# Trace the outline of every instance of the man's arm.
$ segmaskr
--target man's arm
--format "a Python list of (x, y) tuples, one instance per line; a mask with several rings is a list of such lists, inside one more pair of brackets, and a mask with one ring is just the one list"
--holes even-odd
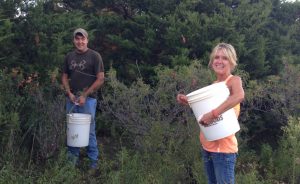
[(88, 89), (83, 92), (79, 99), (79, 106), (84, 105), (86, 98), (86, 97), (96, 91), (103, 85), (104, 81), (104, 72), (100, 72), (97, 74), (97, 78), (96, 80)]
[(61, 78), (63, 86), (65, 91), (69, 98), (74, 104), (76, 100), (76, 99), (75, 95), (71, 92), (69, 84), (68, 74), (64, 73), (62, 75), (62, 80)]
[(97, 78), (96, 80), (88, 89), (83, 92), (82, 96), (86, 97), (91, 94), (98, 90), (103, 84), (104, 82), (104, 72), (100, 72), (97, 74)]
[(67, 95), (68, 94), (71, 92), (70, 89), (68, 77), (68, 74), (64, 73), (63, 72), (61, 80), (65, 91)]

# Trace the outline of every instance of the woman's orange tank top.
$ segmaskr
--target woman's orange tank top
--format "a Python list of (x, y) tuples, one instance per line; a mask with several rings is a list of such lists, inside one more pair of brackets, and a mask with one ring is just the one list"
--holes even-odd
[[(217, 140), (213, 141), (209, 141), (205, 138), (203, 133), (200, 130), (200, 141), (204, 150), (211, 152), (232, 153), (234, 153), (238, 152), (238, 145), (237, 140), (235, 134), (233, 134), (227, 137)], [(240, 104), (238, 104), (234, 107), (233, 108), (238, 118), (240, 111)], [(227, 83), (232, 76), (231, 74), (225, 81)]]

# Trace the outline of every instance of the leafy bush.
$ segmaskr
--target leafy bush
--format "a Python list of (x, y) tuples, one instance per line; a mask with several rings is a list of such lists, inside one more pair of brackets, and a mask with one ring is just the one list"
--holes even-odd
[(122, 130), (123, 135), (131, 140), (138, 149), (144, 146), (143, 141), (145, 136), (148, 136), (152, 128), (159, 125), (164, 127), (166, 139), (173, 136), (185, 135), (178, 132), (185, 132), (185, 130), (177, 128), (183, 124), (185, 124), (188, 128), (187, 122), (195, 122), (190, 110), (177, 104), (176, 99), (176, 95), (180, 92), (188, 93), (207, 84), (211, 76), (208, 70), (202, 68), (199, 62), (196, 62), (189, 67), (184, 67), (178, 70), (179, 71), (168, 69), (157, 69), (158, 77), (159, 80), (155, 88), (146, 84), (140, 79), (128, 87), (117, 80), (115, 71), (111, 70), (108, 74), (109, 82), (107, 82), (104, 90), (103, 91), (103, 99), (100, 103), (102, 110), (102, 118), (111, 122), (118, 130)]
[(8, 163), (6, 163), (0, 167), (0, 183), (3, 184), (15, 184), (28, 183), (32, 183), (33, 181), (33, 177), (29, 174), (31, 173), (27, 173), (26, 177), (24, 177), (26, 172), (27, 171), (22, 171), (22, 169), (18, 169), (16, 168), (12, 165)]
[(240, 121), (243, 129), (241, 133), (241, 137), (244, 143), (246, 143), (252, 148), (259, 149), (262, 144), (266, 143), (272, 146), (272, 148), (277, 147), (277, 144), (283, 133), (282, 128), (287, 125), (289, 115), (299, 116), (299, 101), (300, 103), (299, 92), (300, 84), (296, 82), (300, 77), (299, 66), (285, 62), (283, 70), (279, 76), (270, 76), (263, 80), (259, 81), (253, 80), (247, 81), (245, 88), (246, 98), (242, 106), (242, 112), (240, 117)]
[[(84, 166), (82, 171), (72, 168), (66, 161), (65, 148), (65, 124), (64, 95), (57, 82), (44, 80), (43, 84), (39, 83), (38, 77), (23, 81), (23, 74), (15, 75), (7, 71), (1, 71), (0, 80), (1, 93), (0, 98), (4, 103), (0, 103), (1, 149), (0, 161), (1, 165), (0, 181), (10, 180), (14, 183), (46, 183), (74, 183), (79, 182), (100, 183), (206, 183), (198, 138), (199, 128), (190, 108), (177, 104), (176, 95), (181, 92), (186, 94), (211, 83), (213, 79), (212, 73), (208, 69), (202, 68), (200, 62), (196, 61), (189, 66), (172, 69), (160, 67), (156, 69), (157, 75), (156, 84), (152, 86), (139, 79), (128, 87), (117, 80), (115, 70), (109, 70), (108, 79), (99, 102), (101, 113), (97, 113), (97, 123), (110, 130), (109, 138), (120, 144), (116, 145), (106, 145), (100, 148), (100, 176), (91, 177), (87, 174)], [(245, 81), (247, 96), (247, 100), (243, 103), (241, 120), (242, 130), (239, 139), (241, 143), (236, 172), (236, 183), (258, 183), (267, 184), (284, 182), (293, 183), (299, 182), (299, 141), (299, 120), (292, 117), (288, 123), (284, 121), (289, 113), (297, 115), (297, 98), (293, 97), (289, 98), (287, 94), (298, 95), (296, 90), (285, 91), (281, 84), (284, 74), (279, 78), (268, 78), (273, 80), (260, 83), (253, 81)], [(263, 138), (269, 136), (273, 142), (277, 141), (270, 134), (278, 131), (270, 127), (283, 128), (283, 138), (276, 134), (277, 140), (281, 140), (277, 149), (276, 144), (263, 144), (262, 146), (251, 139), (252, 135), (257, 141), (257, 127), (262, 128), (267, 135), (259, 134)], [(261, 150), (259, 155), (259, 149), (253, 151), (248, 147), (252, 143)], [(293, 78), (299, 76), (295, 73), (290, 73)], [(240, 75), (244, 75), (243, 71), (237, 71)], [(259, 113), (264, 110), (263, 116)], [(292, 107), (290, 112), (288, 107)]]
[[(111, 70), (108, 75), (109, 79), (103, 92), (103, 100), (100, 101), (102, 110), (101, 117), (102, 121), (106, 119), (112, 123), (111, 127), (117, 130), (116, 139), (120, 138), (122, 145), (133, 149), (141, 153), (129, 158), (138, 161), (131, 163), (137, 165), (122, 165), (125, 167), (131, 167), (124, 170), (133, 169), (132, 173), (137, 174), (136, 168), (143, 166), (139, 171), (139, 174), (144, 175), (146, 174), (141, 172), (152, 173), (151, 176), (143, 176), (143, 178), (149, 178), (149, 183), (154, 175), (159, 184), (169, 181), (191, 181), (196, 179), (203, 180), (204, 176), (196, 172), (202, 169), (197, 167), (202, 165), (195, 161), (195, 156), (200, 162), (200, 147), (198, 138), (199, 128), (191, 111), (188, 107), (183, 107), (176, 102), (176, 95), (180, 92), (187, 93), (206, 85), (212, 80), (212, 75), (208, 69), (203, 69), (200, 63), (195, 61), (190, 67), (183, 67), (177, 70), (162, 68), (156, 70), (158, 77), (157, 85), (153, 87), (144, 83), (140, 78), (129, 87), (119, 82), (116, 78), (115, 71)], [(118, 170), (115, 176), (119, 180), (124, 177), (130, 177)], [(127, 160), (126, 152), (120, 154)], [(144, 164), (139, 163), (143, 161)], [(139, 177), (132, 177), (138, 179)], [(160, 169), (157, 169), (158, 165)]]
[(16, 155), (18, 151), (16, 148), (19, 146), (15, 144), (20, 140), (20, 110), (23, 106), (24, 97), (18, 95), (18, 83), (21, 79), (17, 76), (12, 75), (9, 71), (5, 70), (0, 70), (0, 92), (1, 90), (0, 97), (0, 154), (0, 164), (4, 157), (7, 159), (12, 159)]
[(61, 149), (63, 150), (54, 158), (56, 159), (49, 159), (46, 163), (45, 168), (44, 166), (42, 171), (41, 169), (37, 176), (38, 178), (36, 182), (36, 183), (40, 184), (47, 183), (53, 184), (60, 183), (72, 184), (81, 183), (82, 179), (82, 175), (79, 171), (79, 170), (75, 168), (72, 164), (68, 163), (68, 162), (65, 149)]
[[(119, 167), (117, 170), (110, 173), (110, 177), (107, 183), (131, 183), (135, 184), (166, 183), (205, 183), (205, 177), (202, 168), (203, 168), (201, 160), (199, 154), (191, 153), (185, 153), (193, 158), (187, 163), (187, 159), (183, 159), (182, 157), (178, 158), (178, 152), (169, 152), (164, 154), (158, 153), (141, 153), (134, 151), (130, 151), (124, 148), (118, 153), (118, 162)], [(194, 147), (191, 144), (187, 146)]]
[(293, 117), (289, 118), (288, 126), (287, 126), (283, 128), (284, 134), (279, 144), (278, 150), (276, 151), (276, 155), (274, 159), (275, 173), (276, 173), (275, 177), (288, 183), (295, 184), (300, 182), (300, 118), (291, 118)]
[(27, 159), (30, 164), (31, 160), (38, 161), (44, 161), (54, 155), (60, 146), (65, 144), (65, 122), (64, 97), (59, 85), (54, 81), (46, 86), (41, 86), (39, 83), (37, 74), (24, 77), (20, 71), (18, 75), (17, 73), (2, 70), (0, 74), (0, 87), (2, 92), (0, 96), (1, 101), (0, 106), (0, 122), (1, 132), (0, 136), (1, 144), (0, 150), (3, 156), (6, 156), (13, 160), (17, 161), (18, 154), (25, 154), (21, 158), (23, 161)]

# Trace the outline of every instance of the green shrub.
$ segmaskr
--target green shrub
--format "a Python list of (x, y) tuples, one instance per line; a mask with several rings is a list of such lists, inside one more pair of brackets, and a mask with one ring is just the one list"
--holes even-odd
[[(172, 126), (176, 128), (178, 124), (187, 124), (187, 122), (195, 123), (195, 120), (189, 108), (180, 106), (176, 101), (176, 95), (180, 92), (187, 93), (206, 85), (211, 77), (210, 72), (206, 69), (202, 68), (199, 62), (195, 62), (189, 67), (183, 67), (177, 70), (172, 70), (167, 68), (157, 69), (158, 77), (159, 80), (155, 88), (149, 85), (144, 83), (142, 79), (138, 79), (136, 82), (131, 84), (131, 86), (127, 86), (117, 80), (115, 71), (111, 70), (108, 74), (109, 79), (105, 86), (100, 104), (102, 111), (101, 115), (102, 119), (107, 120), (111, 123), (111, 127), (115, 127), (117, 130), (121, 130), (121, 134), (132, 142), (136, 148), (142, 148), (143, 144), (144, 136), (148, 135), (152, 128), (157, 124), (165, 126), (167, 128)], [(171, 128), (168, 134), (167, 130), (165, 136), (173, 136)], [(177, 129), (177, 131), (185, 132), (185, 130)], [(203, 80), (197, 80), (201, 78)]]
[[(111, 70), (108, 74), (109, 79), (103, 90), (103, 99), (100, 103), (102, 112), (99, 119), (106, 120), (111, 122), (112, 131), (116, 139), (120, 139), (122, 146), (127, 148), (136, 150), (139, 154), (130, 159), (139, 160), (131, 163), (134, 165), (124, 165), (128, 171), (133, 170), (132, 172), (125, 174), (118, 170), (112, 178), (123, 181), (122, 178), (127, 181), (131, 175), (139, 175), (134, 177), (138, 183), (140, 177), (149, 179), (149, 182), (160, 183), (173, 182), (204, 181), (204, 174), (198, 172), (202, 170), (199, 140), (198, 141), (199, 128), (189, 107), (184, 107), (176, 103), (176, 96), (179, 92), (188, 93), (194, 90), (209, 84), (212, 80), (212, 76), (209, 70), (202, 68), (200, 63), (196, 61), (189, 67), (182, 67), (176, 70), (165, 68), (159, 68), (156, 70), (158, 79), (156, 86), (146, 85), (141, 78), (129, 86), (127, 86), (117, 80), (115, 71)], [(126, 155), (124, 152), (121, 157), (127, 159)], [(141, 164), (143, 167), (136, 171)]]
[(115, 183), (148, 184), (155, 183), (159, 184), (168, 183), (205, 183), (205, 177), (202, 170), (203, 166), (201, 161), (200, 156), (193, 153), (186, 153), (186, 155), (192, 155), (193, 159), (188, 161), (180, 157), (179, 159), (177, 153), (167, 153), (163, 154), (158, 152), (156, 153), (141, 153), (134, 151), (130, 151), (124, 148), (118, 153), (118, 169), (110, 173), (110, 176), (106, 183)]
[(250, 172), (246, 173), (238, 173), (236, 177), (236, 183), (239, 184), (245, 184), (243, 183), (252, 184), (265, 184), (265, 182), (260, 180), (259, 174), (255, 169), (251, 169)]
[(27, 172), (27, 171), (22, 170), (22, 168), (16, 168), (12, 165), (10, 163), (6, 163), (0, 167), (0, 183), (3, 184), (18, 184), (29, 183), (33, 183), (33, 179), (34, 177), (28, 173), (28, 175), (23, 174)]
[(5, 157), (5, 160), (14, 158), (18, 152), (18, 147), (17, 143), (20, 138), (20, 111), (23, 107), (24, 98), (18, 94), (18, 84), (21, 79), (20, 77), (12, 75), (10, 72), (4, 69), (5, 70), (0, 70), (0, 92), (1, 90), (0, 97), (0, 163)]
[(287, 126), (283, 128), (284, 132), (284, 134), (279, 144), (278, 150), (276, 151), (276, 155), (274, 160), (274, 164), (276, 173), (275, 177), (288, 183), (295, 184), (300, 182), (300, 118), (294, 118), (290, 117), (289, 121)]
[(58, 152), (58, 156), (53, 159), (49, 159), (46, 163), (43, 168), (36, 168), (40, 170), (39, 171), (37, 175), (36, 173), (37, 180), (35, 182), (39, 184), (49, 183), (50, 184), (63, 183), (67, 184), (71, 184), (82, 183), (83, 174), (79, 172), (80, 171), (73, 166), (75, 165), (70, 164), (66, 158), (67, 158), (65, 149), (63, 149), (59, 154)]

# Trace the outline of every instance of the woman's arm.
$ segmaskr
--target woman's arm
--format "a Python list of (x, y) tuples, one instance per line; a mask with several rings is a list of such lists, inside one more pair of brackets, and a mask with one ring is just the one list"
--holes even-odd
[(201, 124), (208, 124), (210, 123), (221, 114), (232, 108), (238, 104), (243, 101), (244, 97), (244, 91), (242, 85), (242, 81), (240, 77), (238, 76), (233, 76), (227, 83), (227, 85), (230, 91), (230, 96), (220, 105), (216, 108), (214, 109), (210, 112), (205, 114), (200, 121)]

